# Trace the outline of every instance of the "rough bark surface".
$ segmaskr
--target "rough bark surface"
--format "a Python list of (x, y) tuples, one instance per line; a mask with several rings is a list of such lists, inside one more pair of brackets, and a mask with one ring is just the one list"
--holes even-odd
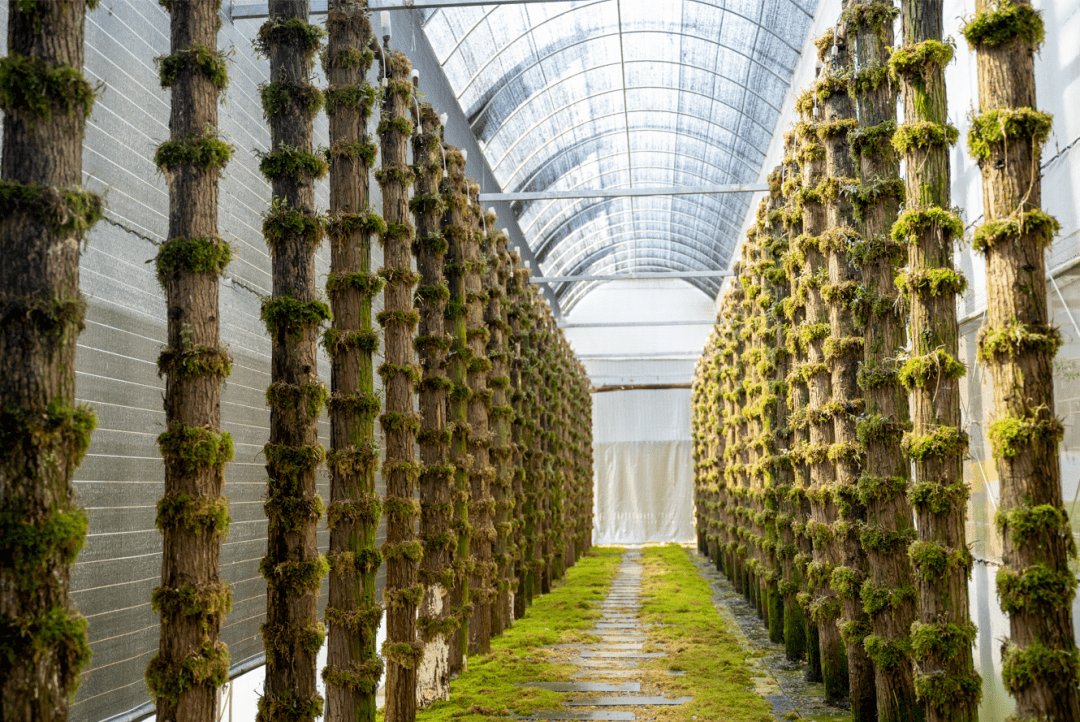
[(482, 212), (478, 204), (479, 185), (471, 180), (468, 185), (469, 204), (467, 208), (468, 232), (464, 246), (467, 342), (469, 351), (468, 382), (469, 391), (468, 420), (470, 429), (469, 450), (472, 466), (469, 472), (470, 494), (470, 518), (472, 529), (469, 585), (473, 611), (469, 621), (469, 654), (487, 654), (490, 650), (491, 624), (491, 608), (495, 594), (492, 549), (496, 534), (492, 520), (494, 505), (491, 495), (491, 486), (495, 471), (490, 462), (491, 436), (488, 411), (491, 401), (491, 392), (487, 385), (492, 363), (487, 357), (486, 348), (490, 333), (484, 321), (484, 311), (488, 295), (483, 288), (483, 243), (486, 239), (483, 232)]
[(897, 358), (906, 344), (905, 305), (893, 278), (906, 261), (906, 250), (889, 237), (903, 195), (898, 159), (892, 143), (896, 125), (897, 86), (888, 73), (887, 62), (893, 46), (893, 20), (899, 12), (891, 2), (862, 0), (854, 7), (851, 22), (854, 29), (858, 67), (855, 82), (860, 130), (850, 135), (860, 181), (855, 196), (862, 237), (851, 254), (860, 266), (865, 297), (855, 308), (863, 330), (863, 368), (858, 380), (865, 399), (865, 416), (856, 429), (866, 454), (857, 492), (868, 512), (861, 542), (868, 556), (869, 577), (862, 586), (863, 605), (871, 621), (871, 632), (863, 643), (874, 665), (879, 722), (919, 721), (926, 716), (922, 704), (916, 699), (909, 636), (915, 616), (915, 591), (907, 549), (915, 534), (912, 508), (907, 496), (910, 483), (910, 467), (901, 447), (902, 433), (909, 427), (908, 395), (897, 375)]
[(269, 521), (267, 551), (260, 568), (267, 581), (267, 616), (262, 632), (267, 661), (264, 696), (259, 699), (259, 722), (281, 719), (286, 714), (295, 721), (312, 720), (323, 713), (323, 700), (316, 688), (316, 658), (325, 634), (317, 615), (317, 601), (321, 580), (329, 567), (316, 545), (316, 527), (324, 505), (316, 493), (316, 470), (325, 454), (317, 439), (317, 420), (327, 393), (317, 377), (316, 344), (320, 323), (329, 317), (329, 307), (316, 296), (314, 253), (323, 233), (314, 209), (314, 180), (326, 173), (326, 162), (312, 152), (312, 121), (319, 104), (311, 101), (322, 96), (310, 84), (312, 58), (320, 45), (321, 31), (308, 23), (308, 3), (301, 0), (270, 0), (270, 18), (259, 31), (258, 47), (270, 60), (270, 86), (280, 91), (286, 102), (276, 103), (265, 93), (262, 103), (271, 128), (271, 152), (262, 158), (261, 169), (272, 185), (273, 205), (264, 222), (264, 235), (272, 253), (273, 297), (263, 304), (262, 314), (271, 338), (271, 386), (266, 393), (271, 412), (270, 439), (264, 450), (269, 478), (265, 508)]
[(445, 270), (449, 293), (445, 317), (451, 344), (448, 366), (449, 379), (453, 385), (449, 390), (448, 419), (452, 432), (449, 462), (455, 467), (453, 490), (454, 517), (453, 529), (457, 537), (456, 556), (454, 562), (454, 583), (450, 593), (451, 614), (458, 622), (458, 631), (451, 635), (449, 657), (450, 673), (455, 674), (464, 671), (465, 655), (468, 649), (468, 629), (472, 608), (469, 579), (471, 540), (469, 472), (473, 463), (467, 447), (471, 433), (468, 418), (468, 403), (470, 392), (467, 381), (469, 358), (467, 338), (465, 270), (465, 245), (469, 231), (466, 218), (468, 206), (466, 181), (464, 174), (465, 162), (461, 152), (451, 146), (445, 146), (448, 180), (444, 195), (447, 207), (442, 222), (443, 234), (448, 243)]
[(835, 438), (829, 407), (831, 400), (831, 372), (824, 353), (825, 339), (830, 331), (827, 307), (822, 294), (823, 277), (828, 271), (827, 261), (820, 247), (827, 223), (822, 194), (825, 165), (824, 150), (819, 141), (819, 124), (811, 113), (805, 113), (798, 131), (801, 137), (802, 178), (801, 201), (803, 233), (795, 242), (803, 258), (802, 271), (797, 294), (805, 299), (805, 320), (800, 328), (800, 341), (806, 350), (806, 362), (800, 367), (800, 374), (807, 382), (809, 396), (804, 418), (808, 424), (808, 444), (801, 453), (809, 468), (810, 484), (807, 494), (812, 512), (806, 530), (813, 540), (813, 560), (807, 569), (808, 583), (814, 596), (810, 604), (811, 617), (817, 624), (826, 702), (833, 704), (841, 703), (848, 695), (848, 670), (843, 643), (836, 623), (840, 615), (840, 602), (831, 584), (832, 572), (840, 563), (840, 553), (832, 526), (837, 520), (837, 509), (832, 493), (835, 477), (835, 463), (827, 457)]
[(403, 53), (386, 50), (387, 81), (383, 90), (382, 118), (379, 125), (382, 165), (377, 177), (383, 194), (384, 242), (384, 309), (377, 318), (384, 328), (384, 363), (379, 369), (384, 385), (385, 410), (380, 419), (386, 441), (384, 472), (386, 495), (384, 506), (388, 529), (383, 550), (387, 572), (385, 592), (387, 638), (382, 651), (387, 664), (386, 722), (411, 722), (416, 716), (416, 671), (424, 650), (416, 635), (416, 613), (424, 588), (417, 582), (418, 566), (424, 549), (414, 533), (420, 505), (415, 498), (420, 466), (415, 457), (415, 443), (421, 420), (414, 409), (415, 387), (421, 372), (415, 361), (414, 338), (419, 318), (413, 302), (413, 290), (418, 278), (412, 267), (411, 253), (415, 230), (409, 219), (409, 188), (415, 178), (407, 158), (408, 140), (414, 130), (409, 118), (413, 104), (413, 87), (410, 81), (411, 63)]
[(977, 56), (980, 115), (975, 118), (968, 144), (982, 171), (985, 221), (976, 233), (976, 247), (986, 255), (988, 316), (979, 338), (979, 355), (993, 382), (995, 419), (989, 430), (1001, 487), (1001, 502), (996, 521), (1002, 535), (1004, 568), (998, 573), (997, 588), (1002, 607), (1010, 616), (1010, 636), (1002, 645), (1002, 671), (1005, 687), (1016, 699), (1016, 720), (1080, 720), (1080, 660), (1074, 639), (1071, 606), (1077, 584), (1068, 563), (1076, 557), (1076, 547), (1061, 495), (1059, 445), (1063, 430), (1054, 407), (1053, 357), (1061, 340), (1050, 321), (1047, 304), (1045, 251), (1057, 230), (1057, 221), (1041, 211), (1041, 149), (1050, 129), (1050, 118), (1036, 111), (1034, 57), (1044, 33), (1042, 19), (1025, 0), (1001, 2), (977, 1), (977, 12), (964, 31)]
[(853, 41), (846, 16), (837, 26), (826, 62), (826, 74), (818, 83), (818, 95), (828, 94), (823, 105), (823, 122), (818, 132), (825, 147), (827, 179), (821, 188), (826, 207), (826, 232), (819, 243), (828, 260), (828, 284), (821, 288), (828, 307), (830, 334), (824, 345), (825, 359), (832, 371), (830, 410), (835, 440), (827, 455), (835, 465), (835, 482), (831, 493), (838, 517), (832, 532), (839, 551), (839, 564), (832, 570), (830, 584), (842, 602), (840, 629), (847, 656), (851, 718), (856, 721), (871, 722), (878, 719), (874, 671), (862, 642), (869, 631), (869, 620), (861, 601), (861, 588), (868, 572), (868, 562), (860, 540), (866, 520), (866, 505), (856, 494), (863, 453), (856, 436), (856, 420), (866, 408), (856, 378), (864, 340), (857, 331), (852, 307), (859, 293), (860, 273), (849, 257), (854, 243), (859, 239), (851, 196), (844, 190), (855, 183), (855, 169), (850, 148), (849, 134), (857, 128), (856, 111), (846, 79), (853, 70)]
[[(0, 562), (0, 692), (0, 719), (16, 722), (66, 720), (80, 671), (89, 659), (85, 619), (69, 605), (69, 575), (86, 533), (86, 517), (74, 500), (71, 479), (87, 449), (95, 421), (88, 407), (75, 405), (75, 349), (86, 307), (79, 293), (78, 248), (84, 234), (101, 216), (101, 199), (80, 190), (84, 124), (93, 100), (93, 90), (83, 77), (85, 3), (10, 3), (8, 15), (8, 55), (0, 63), (17, 78), (32, 79), (52, 69), (64, 69), (79, 77), (65, 85), (72, 95), (16, 96), (4, 105), (0, 208), (0, 357), (4, 361), (0, 381), (0, 430), (4, 439), (0, 453), (0, 547), (6, 550)], [(29, 103), (43, 102), (44, 112)]]
[(968, 443), (961, 422), (958, 378), (966, 371), (958, 359), (958, 327), (955, 298), (964, 286), (952, 263), (953, 243), (962, 236), (962, 224), (951, 212), (948, 148), (957, 135), (948, 123), (944, 66), (952, 57), (951, 47), (943, 43), (943, 0), (902, 0), (903, 46), (892, 55), (891, 66), (903, 85), (904, 120), (893, 143), (903, 154), (907, 170), (905, 211), (893, 227), (893, 239), (908, 244), (908, 271), (903, 281), (910, 303), (910, 356), (898, 372), (910, 391), (912, 430), (904, 439), (905, 450), (914, 464), (914, 485), (910, 493), (915, 511), (918, 539), (909, 547), (918, 596), (918, 619), (912, 627), (913, 656), (916, 662), (915, 690), (926, 706), (927, 720), (974, 720), (981, 686), (973, 665), (971, 647), (976, 628), (970, 623), (967, 582), (973, 562), (965, 540), (965, 517), (968, 489), (962, 477), (962, 460)]
[(375, 577), (382, 560), (375, 545), (381, 510), (375, 488), (378, 456), (374, 424), (381, 403), (374, 390), (374, 357), (379, 340), (372, 321), (372, 304), (383, 282), (371, 269), (371, 237), (384, 228), (380, 218), (369, 208), (369, 171), (377, 149), (364, 132), (376, 97), (375, 90), (363, 81), (374, 59), (369, 47), (373, 36), (364, 1), (335, 0), (327, 19), (328, 43), (324, 64), (328, 82), (330, 135), (330, 218), (328, 224), (331, 266), (327, 285), (334, 321), (323, 341), (331, 360), (330, 432), (332, 445), (328, 457), (331, 497), (327, 513), (331, 565), (326, 616), (328, 626), (327, 665), (321, 676), (326, 683), (326, 719), (333, 722), (375, 722), (375, 697), (383, 667), (377, 653), (376, 635), (383, 611), (376, 601)]
[[(161, 722), (211, 720), (216, 710), (216, 689), (228, 679), (229, 655), (219, 636), (222, 622), (231, 605), (231, 592), (219, 575), (220, 544), (228, 532), (228, 499), (222, 496), (224, 481), (223, 466), (232, 457), (232, 438), (220, 431), (220, 387), (232, 364), (219, 342), (218, 276), (232, 252), (217, 234), (218, 179), (224, 164), (167, 161), (160, 164), (170, 189), (169, 237), (157, 256), (158, 277), (166, 291), (168, 346), (159, 359), (159, 371), (166, 376), (165, 410), (168, 430), (158, 438), (165, 464), (165, 496), (159, 503), (157, 525), (163, 534), (162, 581), (151, 600), (161, 619), (159, 650), (148, 666), (146, 676)], [(218, 3), (178, 3), (171, 8), (171, 55), (163, 61), (163, 84), (172, 88), (170, 140), (158, 154), (163, 162), (170, 144), (216, 143), (218, 97), (225, 83), (206, 70), (224, 69), (224, 62), (217, 54)], [(214, 62), (204, 65), (194, 60), (201, 53)], [(216, 452), (199, 459), (199, 449), (209, 447)], [(200, 265), (196, 259), (202, 254), (214, 261)]]
[(527, 397), (524, 329), (527, 297), (528, 271), (520, 266), (520, 258), (515, 250), (511, 255), (510, 276), (508, 280), (508, 298), (510, 305), (508, 312), (508, 333), (510, 396), (514, 413), (511, 429), (512, 462), (514, 507), (513, 511), (514, 541), (513, 573), (517, 582), (514, 592), (513, 619), (523, 619), (532, 594), (532, 576), (530, 562), (529, 526), (531, 522), (531, 503), (526, 496), (526, 458), (528, 443)]
[(452, 495), (455, 470), (449, 459), (450, 432), (447, 421), (448, 381), (446, 370), (450, 339), (445, 330), (445, 313), (450, 293), (444, 277), (444, 260), (447, 243), (440, 229), (441, 216), (446, 205), (443, 195), (442, 128), (438, 115), (429, 104), (420, 107), (421, 132), (414, 137), (413, 163), (419, 172), (413, 205), (417, 221), (417, 265), (421, 279), (417, 294), (420, 314), (419, 334), (416, 343), (423, 375), (419, 390), (421, 428), (418, 437), (422, 467), (419, 484), (421, 508), (420, 534), (425, 549), (418, 576), (424, 588), (417, 621), (420, 641), (424, 646), (423, 658), (417, 673), (417, 705), (423, 709), (436, 701), (449, 699), (449, 637), (457, 631), (457, 623), (451, 615), (448, 594), (453, 585), (453, 561), (458, 541), (451, 527), (453, 516)]

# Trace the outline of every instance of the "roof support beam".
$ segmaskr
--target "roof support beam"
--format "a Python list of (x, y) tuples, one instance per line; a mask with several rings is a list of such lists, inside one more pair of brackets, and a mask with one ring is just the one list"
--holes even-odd
[[(501, 5), (526, 4), (544, 2), (565, 2), (570, 0), (375, 0), (369, 0), (368, 7), (370, 11), (388, 10), (434, 9), (486, 5)], [(268, 2), (256, 3), (234, 4), (230, 14), (231, 20), (250, 19), (266, 19), (269, 14)], [(328, 11), (329, 0), (311, 0), (310, 15), (325, 15)]]
[(499, 201), (509, 202), (520, 201), (603, 198), (655, 196), (702, 195), (758, 192), (769, 191), (768, 183), (744, 183), (707, 186), (691, 186), (679, 187), (598, 189), (594, 190), (582, 189), (567, 191), (555, 191), (504, 193), (481, 193), (479, 197), (480, 202)]
[(726, 270), (724, 271), (702, 271), (635, 274), (601, 275), (581, 275), (542, 277), (536, 277), (530, 278), (530, 282), (534, 284), (574, 282), (581, 281), (612, 281), (635, 280), (657, 280), (672, 279), (729, 277), (734, 275), (734, 271)]

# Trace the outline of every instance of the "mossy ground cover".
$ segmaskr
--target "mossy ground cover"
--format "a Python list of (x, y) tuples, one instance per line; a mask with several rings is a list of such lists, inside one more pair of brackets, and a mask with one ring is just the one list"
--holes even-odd
[[(691, 560), (687, 549), (677, 545), (643, 549), (643, 574), (641, 619), (645, 622), (659, 622), (665, 626), (646, 627), (649, 638), (648, 651), (664, 651), (668, 656), (642, 664), (642, 689), (648, 687), (670, 697), (692, 696), (693, 700), (685, 705), (657, 708), (649, 715), (659, 722), (679, 722), (693, 720), (723, 720), (727, 722), (770, 722), (775, 719), (770, 704), (754, 692), (753, 672), (747, 662), (747, 654), (714, 607), (708, 582), (700, 575)], [(685, 671), (685, 676), (668, 676), (664, 670)]]
[(417, 712), (419, 722), (438, 722), (446, 720), (473, 722), (514, 715), (527, 715), (539, 709), (559, 709), (568, 695), (517, 686), (529, 682), (567, 681), (579, 669), (569, 662), (575, 652), (558, 646), (597, 643), (599, 639), (588, 632), (600, 617), (599, 604), (606, 595), (616, 574), (624, 550), (620, 548), (594, 548), (566, 573), (566, 577), (549, 594), (536, 598), (523, 619), (519, 620), (501, 636), (493, 639), (489, 655), (468, 658), (468, 671), (451, 683), (450, 700)]

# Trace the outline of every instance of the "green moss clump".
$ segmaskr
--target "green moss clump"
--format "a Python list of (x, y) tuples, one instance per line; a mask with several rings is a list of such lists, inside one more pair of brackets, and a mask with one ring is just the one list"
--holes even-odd
[(281, 178), (291, 178), (297, 181), (307, 178), (318, 180), (324, 178), (329, 168), (324, 156), (298, 147), (294, 147), (282, 144), (276, 150), (261, 156), (259, 167), (262, 174), (270, 181)]
[(352, 68), (370, 68), (374, 60), (374, 53), (370, 50), (362, 51), (356, 48), (347, 48), (330, 55), (327, 51), (322, 58), (322, 65), (325, 74), (329, 74), (330, 70), (337, 68), (347, 69)]
[(325, 448), (320, 444), (295, 447), (286, 445), (267, 443), (262, 450), (267, 461), (267, 465), (274, 477), (271, 481), (271, 494), (297, 494), (297, 481), (303, 474), (312, 472), (326, 459)]
[(354, 446), (345, 451), (332, 450), (327, 454), (326, 463), (328, 470), (333, 474), (352, 476), (373, 472), (378, 467), (379, 450), (375, 442), (368, 442), (358, 447)]
[(1018, 571), (1003, 567), (998, 572), (996, 578), (997, 590), (1002, 610), (1008, 614), (1023, 612), (1031, 614), (1039, 614), (1046, 610), (1068, 608), (1075, 596), (1077, 581), (1068, 568), (1054, 569), (1044, 563), (1037, 563)]
[(947, 623), (939, 624), (929, 624), (914, 622), (912, 626), (910, 640), (913, 653), (921, 657), (933, 655), (939, 658), (949, 659), (968, 651), (973, 643), (977, 634), (977, 627), (969, 622), (964, 624)]
[(1044, 504), (1035, 506), (1019, 506), (1008, 510), (999, 509), (995, 517), (995, 525), (1003, 535), (1008, 533), (1014, 545), (1020, 547), (1030, 541), (1041, 544), (1051, 539), (1060, 537), (1066, 539), (1072, 556), (1075, 556), (1075, 544), (1072, 537), (1068, 512), (1063, 507), (1053, 504)]
[(268, 121), (294, 107), (309, 118), (314, 118), (323, 107), (326, 100), (321, 90), (306, 83), (294, 83), (286, 81), (267, 82), (260, 85), (260, 98), (263, 111), (264, 119)]
[(270, 211), (264, 216), (262, 229), (265, 241), (272, 248), (287, 240), (296, 239), (302, 240), (309, 247), (317, 246), (323, 240), (326, 226), (323, 218), (304, 209), (290, 207), (279, 198), (275, 198)]
[(69, 460), (75, 467), (81, 462), (89, 446), (91, 435), (97, 423), (96, 416), (87, 405), (68, 406), (59, 398), (51, 400), (43, 415), (38, 409), (33, 411), (9, 404), (5, 405), (0, 412), (0, 460), (6, 460), (11, 452), (32, 448), (36, 451), (48, 447), (61, 447), (72, 455)]
[(945, 485), (934, 482), (922, 482), (912, 485), (909, 491), (909, 499), (914, 507), (926, 510), (935, 515), (945, 515), (962, 506), (968, 499), (971, 489), (962, 481), (955, 484)]
[(273, 720), (277, 722), (310, 722), (323, 714), (323, 697), (316, 695), (309, 698), (300, 698), (291, 690), (284, 690), (272, 696), (267, 695), (259, 698), (258, 703), (258, 719)]
[(420, 427), (420, 417), (416, 414), (397, 412), (388, 412), (381, 415), (379, 421), (385, 433), (396, 432), (409, 432), (416, 433)]
[(975, 250), (987, 252), (999, 245), (1009, 241), (1016, 243), (1024, 236), (1033, 241), (1039, 246), (1048, 247), (1060, 230), (1060, 224), (1057, 219), (1038, 209), (1029, 211), (1016, 213), (1006, 218), (988, 221), (978, 228), (974, 235), (972, 246)]
[(169, 429), (158, 437), (158, 444), (166, 465), (172, 468), (174, 472), (185, 476), (198, 473), (201, 469), (210, 468), (219, 469), (233, 459), (233, 444), (231, 435), (226, 432), (216, 432), (206, 428), (189, 426), (175, 423), (170, 425)]
[(1048, 407), (1043, 406), (1032, 409), (1030, 417), (1007, 416), (990, 423), (988, 434), (995, 456), (1012, 459), (1029, 450), (1032, 445), (1045, 444), (1055, 449), (1064, 434), (1064, 426), (1059, 419), (1045, 416), (1049, 411)]
[(415, 328), (419, 322), (419, 315), (418, 311), (398, 310), (391, 311), (383, 311), (376, 314), (376, 319), (378, 323), (384, 327), (395, 324), (404, 326), (411, 330)]
[(320, 621), (307, 626), (288, 624), (262, 624), (260, 630), (269, 663), (278, 660), (291, 658), (295, 650), (300, 650), (313, 655), (318, 653), (325, 639), (326, 634), (324, 625)]
[(978, 13), (963, 26), (962, 32), (970, 46), (975, 47), (980, 45), (995, 46), (1019, 40), (1036, 48), (1040, 47), (1045, 39), (1045, 27), (1040, 13), (1027, 3), (1005, 0), (989, 11)]
[(260, 562), (259, 570), (266, 580), (278, 590), (294, 596), (299, 596), (311, 591), (316, 591), (320, 588), (322, 579), (330, 569), (326, 556), (320, 555), (313, 559), (304, 561), (289, 561), (277, 562), (269, 557), (264, 557)]
[(897, 128), (892, 141), (895, 150), (902, 154), (913, 148), (948, 147), (954, 146), (959, 136), (959, 130), (953, 126), (945, 124), (940, 124), (930, 121), (923, 121), (915, 123), (908, 123)]
[(228, 675), (230, 659), (226, 646), (223, 642), (218, 641), (213, 643), (206, 643), (199, 650), (180, 660), (168, 660), (160, 653), (151, 660), (145, 673), (145, 680), (152, 696), (158, 699), (166, 699), (175, 703), (184, 692), (197, 686), (203, 685), (219, 687), (228, 681)]
[(331, 503), (326, 512), (326, 519), (328, 528), (332, 529), (346, 522), (356, 524), (377, 524), (381, 517), (382, 507), (378, 497), (365, 497), (357, 499), (335, 501)]
[(999, 355), (1007, 355), (1012, 358), (1025, 353), (1033, 352), (1054, 355), (1063, 342), (1060, 332), (1056, 328), (1048, 326), (1030, 326), (1023, 323), (1018, 319), (1012, 318), (1004, 325), (994, 329), (984, 327), (980, 331), (978, 342), (978, 356), (981, 361), (990, 361)]
[(163, 617), (198, 617), (205, 632), (211, 623), (220, 623), (232, 607), (232, 591), (227, 583), (213, 583), (203, 586), (184, 584), (176, 588), (158, 587), (153, 591), (151, 598), (152, 608)]
[(330, 147), (324, 150), (324, 155), (329, 163), (336, 158), (343, 158), (354, 162), (358, 159), (362, 161), (364, 167), (369, 168), (374, 165), (378, 150), (376, 144), (369, 142), (357, 142), (337, 141)]
[(934, 541), (916, 541), (910, 545), (908, 555), (916, 575), (931, 582), (939, 583), (945, 579), (948, 571), (958, 568), (969, 572), (973, 561), (970, 551), (966, 547), (956, 548), (951, 548)]
[(961, 378), (966, 375), (966, 366), (943, 349), (939, 348), (929, 354), (910, 358), (901, 365), (897, 372), (898, 379), (909, 389), (926, 387), (928, 384), (932, 386), (941, 380)]
[[(383, 671), (383, 663), (381, 659), (376, 658), (360, 663), (352, 662), (349, 669), (343, 669), (332, 666), (325, 667), (322, 672), (322, 679), (327, 685), (341, 689), (346, 689), (362, 695), (374, 695), (378, 687)], [(457, 628), (458, 620), (441, 620), (447, 622), (452, 622), (451, 631)], [(418, 620), (418, 624), (424, 622), (434, 622), (440, 620)]]
[(329, 307), (324, 301), (301, 301), (289, 296), (281, 296), (276, 298), (268, 299), (263, 302), (261, 310), (261, 317), (271, 335), (283, 332), (290, 336), (298, 336), (302, 329), (307, 326), (315, 326), (331, 319), (332, 315)]
[(55, 510), (41, 522), (27, 522), (27, 515), (15, 507), (0, 512), (0, 551), (9, 568), (14, 570), (20, 593), (33, 594), (43, 581), (42, 575), (56, 559), (62, 564), (73, 564), (84, 544), (88, 523), (86, 514), (80, 509)]
[(853, 337), (844, 338), (830, 337), (826, 340), (823, 346), (823, 351), (824, 357), (827, 362), (861, 354), (864, 340), (861, 336)]
[(382, 290), (385, 284), (384, 278), (380, 275), (362, 272), (351, 272), (342, 274), (334, 273), (328, 274), (326, 289), (331, 296), (347, 291), (359, 293), (362, 297), (368, 299), (372, 298)]
[[(384, 189), (387, 184), (394, 183), (400, 184), (405, 187), (409, 187), (415, 182), (415, 173), (409, 166), (388, 166), (375, 171), (374, 175), (378, 184)], [(395, 120), (403, 120), (399, 118)]]
[(187, 49), (157, 59), (161, 86), (165, 88), (172, 88), (182, 72), (188, 69), (209, 79), (219, 92), (226, 90), (228, 86), (228, 76), (224, 52), (213, 50), (203, 45), (193, 44)]
[(851, 147), (851, 152), (857, 156), (870, 156), (877, 155), (889, 158), (892, 154), (892, 138), (896, 131), (897, 125), (895, 121), (889, 120), (874, 126), (866, 127), (861, 127), (851, 132), (848, 137)]
[(79, 189), (65, 190), (14, 181), (0, 180), (0, 213), (6, 217), (20, 213), (28, 213), (59, 236), (74, 233), (81, 241), (88, 230), (104, 217), (104, 203), (99, 195)]
[(367, 118), (378, 101), (378, 90), (365, 82), (360, 85), (348, 86), (340, 88), (329, 88), (326, 92), (326, 106), (328, 114), (332, 114), (344, 109), (357, 111), (362, 117)]
[(1053, 125), (1053, 116), (1024, 106), (1019, 108), (1002, 108), (984, 112), (972, 118), (968, 136), (968, 144), (970, 155), (980, 162), (989, 160), (996, 146), (1003, 146), (1008, 143), (1030, 142), (1037, 147), (1041, 147), (1048, 137)]
[(910, 645), (906, 639), (902, 638), (896, 641), (889, 641), (882, 637), (871, 634), (864, 637), (863, 644), (868, 657), (876, 667), (884, 671), (892, 671), (898, 669), (901, 664), (908, 663), (910, 652)]
[(408, 137), (413, 134), (414, 126), (412, 122), (406, 117), (396, 117), (392, 118), (383, 118), (379, 123), (377, 127), (377, 134), (381, 136), (385, 135), (391, 132), (396, 132)]
[(200, 170), (207, 171), (215, 170), (220, 171), (228, 164), (235, 150), (232, 145), (220, 139), (214, 131), (202, 137), (190, 136), (184, 139), (166, 141), (157, 148), (154, 159), (156, 165), (163, 171), (173, 170), (183, 165), (190, 165)]
[(942, 229), (945, 233), (945, 242), (963, 237), (964, 228), (962, 222), (956, 215), (938, 207), (933, 207), (919, 210), (909, 210), (900, 215), (892, 228), (892, 239), (898, 243), (919, 243), (919, 235), (924, 230), (936, 227)]
[(328, 393), (325, 385), (319, 382), (311, 382), (298, 385), (280, 381), (271, 384), (266, 390), (266, 402), (268, 406), (291, 411), (302, 409), (309, 419), (314, 419), (318, 417), (328, 398)]
[(330, 396), (329, 407), (332, 412), (342, 412), (363, 415), (373, 419), (381, 408), (381, 399), (379, 395), (373, 392), (359, 392), (352, 394), (344, 394), (339, 392)]
[(1064, 694), (1071, 693), (1080, 682), (1080, 653), (1074, 645), (1061, 649), (1053, 649), (1035, 641), (1022, 648), (1010, 642), (1005, 643), (1002, 658), (1002, 680), (1009, 694), (1016, 695), (1038, 680), (1048, 683), (1050, 687)]
[(207, 376), (228, 377), (232, 369), (232, 357), (226, 350), (197, 345), (192, 347), (181, 349), (167, 348), (160, 355), (157, 363), (159, 376), (168, 376), (175, 380)]
[(352, 332), (346, 332), (338, 329), (331, 328), (326, 330), (323, 339), (323, 345), (328, 354), (334, 355), (349, 349), (358, 349), (367, 353), (376, 353), (379, 345), (379, 337), (377, 332), (373, 330), (363, 330)]
[(230, 245), (218, 236), (198, 238), (171, 238), (161, 246), (154, 261), (159, 283), (164, 284), (168, 277), (178, 272), (221, 274), (233, 257), (233, 251)]
[(310, 61), (318, 50), (326, 32), (317, 25), (310, 24), (298, 18), (286, 20), (269, 20), (261, 26), (253, 43), (256, 52), (265, 57), (269, 57), (271, 45), (278, 44), (292, 45), (294, 50)]
[(65, 65), (53, 66), (42, 58), (13, 53), (0, 60), (0, 107), (4, 112), (29, 116), (31, 124), (37, 120), (48, 122), (52, 119), (53, 112), (58, 110), (72, 119), (79, 112), (84, 118), (90, 115), (95, 98), (94, 87), (83, 77), (81, 69)]
[(90, 660), (91, 650), (87, 640), (87, 620), (76, 611), (57, 605), (49, 608), (38, 616), (6, 617), (0, 635), (0, 659), (12, 666), (17, 660), (36, 659), (48, 655), (57, 660), (56, 673), (73, 693), (79, 687), (79, 673)]
[(271, 494), (264, 503), (264, 512), (268, 519), (270, 529), (274, 532), (287, 534), (300, 532), (306, 524), (318, 522), (326, 508), (320, 495), (304, 497)]
[(363, 212), (351, 214), (340, 214), (329, 219), (327, 223), (327, 233), (333, 238), (340, 239), (351, 233), (360, 233), (366, 236), (386, 233), (386, 223), (374, 209), (369, 208)]
[(902, 445), (904, 452), (913, 460), (917, 462), (931, 458), (962, 454), (966, 450), (968, 443), (968, 437), (966, 433), (954, 427), (945, 426), (934, 429), (930, 434), (919, 436), (911, 434), (905, 435)]
[(890, 70), (896, 78), (905, 76), (919, 78), (925, 81), (935, 68), (943, 68), (954, 58), (955, 48), (951, 44), (935, 40), (927, 40), (917, 44), (901, 47), (895, 50), (890, 58)]
[(228, 498), (223, 496), (215, 497), (193, 497), (187, 494), (167, 494), (157, 504), (156, 527), (163, 532), (167, 529), (181, 528), (196, 535), (207, 533), (213, 538), (226, 539), (231, 521)]
[(960, 295), (967, 290), (967, 280), (961, 273), (949, 268), (924, 268), (917, 271), (903, 272), (897, 275), (895, 279), (897, 287), (908, 297), (913, 293), (927, 294), (932, 297), (939, 297), (947, 294)]
[(914, 684), (917, 697), (928, 705), (944, 711), (952, 707), (976, 708), (981, 697), (982, 683), (978, 674), (974, 672), (960, 674), (916, 674)]

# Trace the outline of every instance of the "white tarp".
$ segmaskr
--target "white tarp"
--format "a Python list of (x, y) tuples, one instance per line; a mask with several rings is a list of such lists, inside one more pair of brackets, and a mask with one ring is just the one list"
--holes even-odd
[(620, 544), (662, 542), (688, 542), (694, 539), (693, 501), (693, 468), (689, 425), (691, 392), (684, 389), (607, 392), (594, 395), (594, 440), (595, 544)]

